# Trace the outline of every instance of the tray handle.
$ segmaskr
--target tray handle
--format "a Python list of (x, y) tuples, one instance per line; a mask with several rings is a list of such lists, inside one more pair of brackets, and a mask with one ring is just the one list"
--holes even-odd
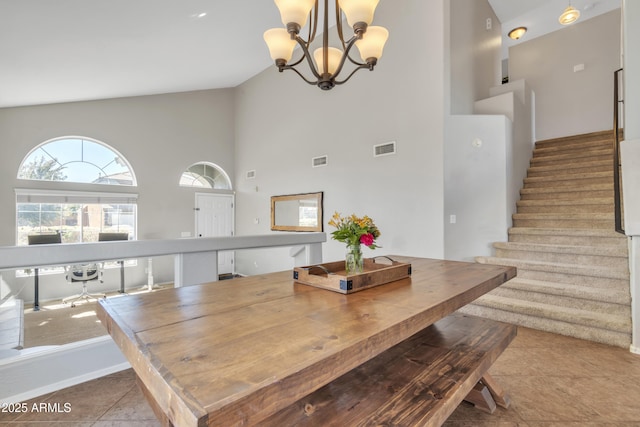
[(371, 258), (373, 263), (375, 263), (377, 258), (385, 258), (393, 263), (397, 262), (396, 261), (388, 256), (384, 256), (380, 255), (382, 256), (376, 256)]
[(311, 271), (312, 269), (317, 268), (323, 270), (327, 275), (336, 274), (331, 272), (323, 266), (321, 265), (313, 265), (315, 266), (311, 266), (304, 268), (310, 273), (308, 274), (312, 274)]

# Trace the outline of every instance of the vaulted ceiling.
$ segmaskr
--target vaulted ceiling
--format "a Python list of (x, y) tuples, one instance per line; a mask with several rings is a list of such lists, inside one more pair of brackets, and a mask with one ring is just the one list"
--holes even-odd
[[(236, 86), (268, 67), (272, 62), (262, 38), (265, 29), (282, 25), (274, 2), (263, 0), (45, 0), (0, 0), (0, 107), (17, 106), (154, 94)], [(537, 31), (550, 22), (555, 22), (565, 6), (562, 0), (489, 0), (505, 29), (511, 25), (524, 25), (530, 28), (529, 37), (534, 37)], [(604, 12), (619, 6), (621, 0), (575, 0), (571, 3), (578, 8), (583, 7), (585, 16)]]

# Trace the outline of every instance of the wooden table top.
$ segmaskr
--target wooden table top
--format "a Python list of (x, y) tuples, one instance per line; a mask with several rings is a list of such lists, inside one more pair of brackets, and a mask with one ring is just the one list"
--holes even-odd
[(155, 293), (100, 300), (98, 316), (131, 364), (147, 391), (174, 425), (251, 425), (278, 411), (418, 332), (515, 276), (515, 268), (461, 262), (391, 256), (397, 261), (412, 263), (412, 277), (347, 295), (293, 282), (291, 271), (267, 274), (160, 291)]

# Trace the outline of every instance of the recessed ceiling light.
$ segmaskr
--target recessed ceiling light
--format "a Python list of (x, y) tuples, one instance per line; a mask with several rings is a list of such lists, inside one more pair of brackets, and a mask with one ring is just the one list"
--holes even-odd
[(195, 13), (191, 15), (191, 18), (197, 19), (202, 18), (206, 16), (207, 16), (207, 12), (202, 12), (200, 13)]
[(518, 40), (519, 39), (527, 32), (527, 28), (525, 27), (518, 27), (513, 29), (508, 33), (508, 37), (514, 40)]

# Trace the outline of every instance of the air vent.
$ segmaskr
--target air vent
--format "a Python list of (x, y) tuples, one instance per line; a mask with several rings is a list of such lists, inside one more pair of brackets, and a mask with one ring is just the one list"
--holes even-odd
[(328, 157), (329, 156), (325, 155), (323, 156), (312, 158), (312, 167), (319, 167), (326, 166), (328, 163)]
[(396, 154), (396, 141), (386, 143), (382, 144), (374, 145), (374, 157), (384, 156), (389, 155)]
[(255, 170), (251, 170), (246, 172), (246, 179), (254, 179), (256, 176), (256, 172)]

